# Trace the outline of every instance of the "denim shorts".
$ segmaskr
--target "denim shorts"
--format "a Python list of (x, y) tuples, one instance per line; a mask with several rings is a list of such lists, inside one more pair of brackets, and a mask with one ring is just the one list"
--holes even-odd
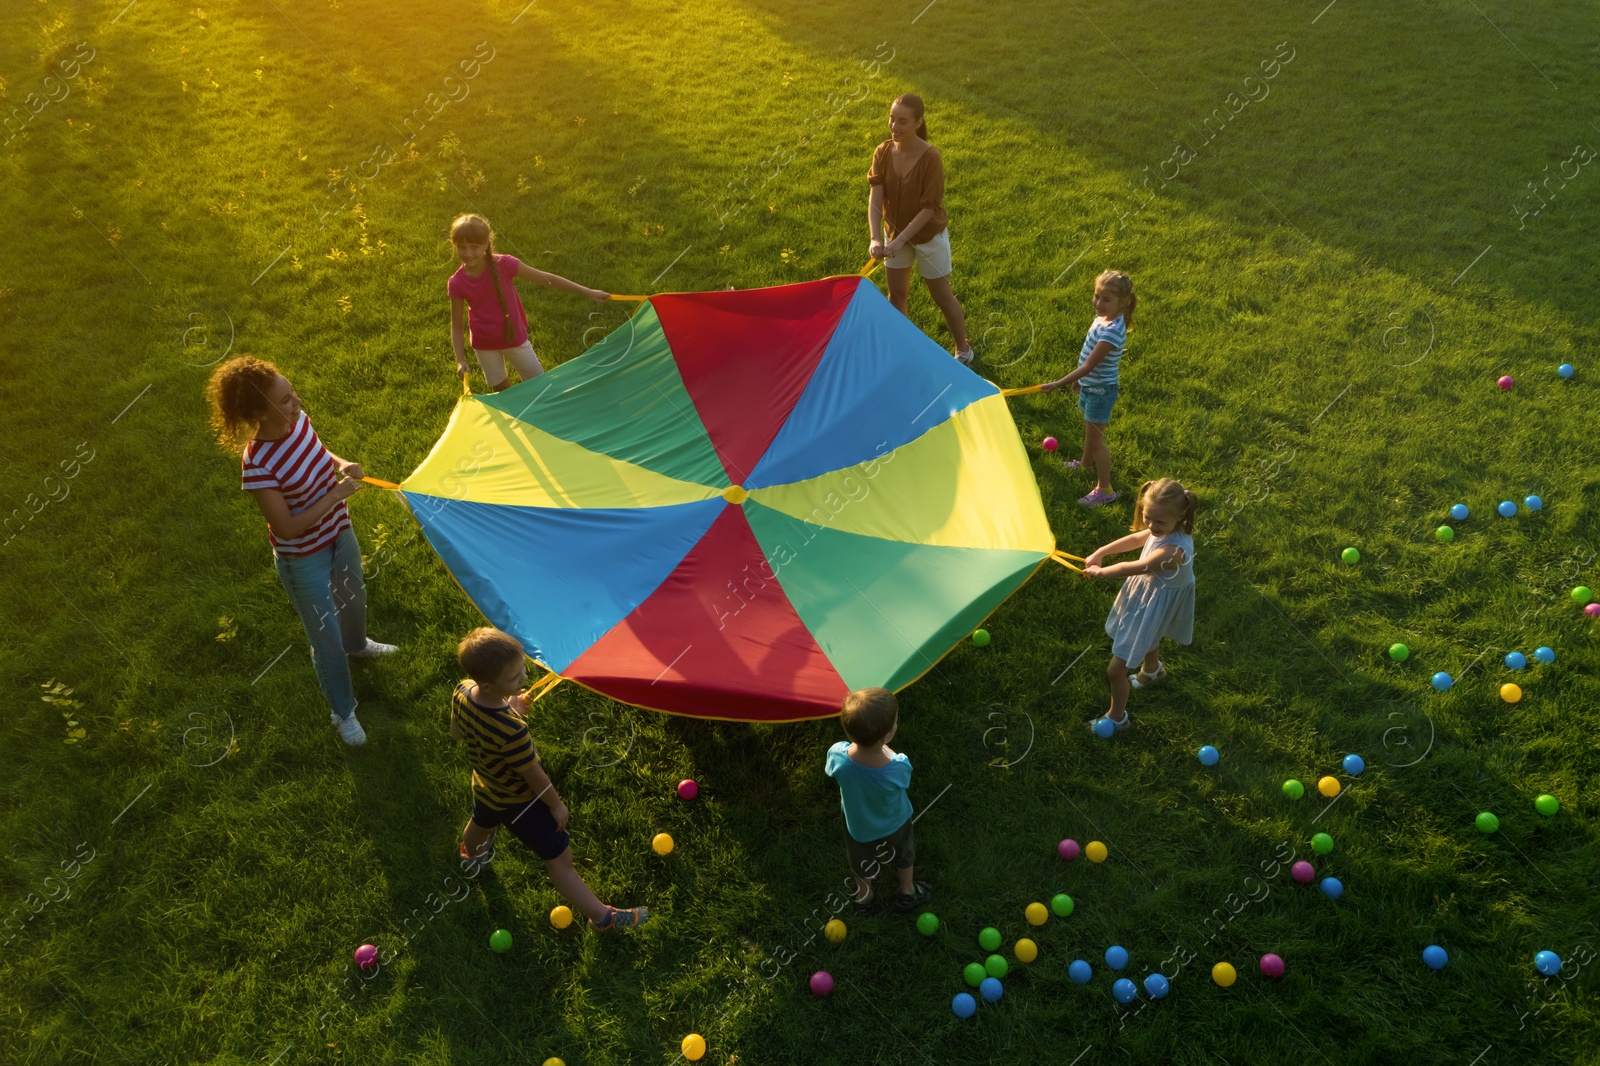
[(478, 826), (485, 829), (504, 824), (511, 833), (541, 859), (546, 861), (557, 858), (568, 849), (570, 838), (567, 831), (556, 829), (553, 817), (545, 803), (537, 799), (514, 805), (508, 809), (500, 810), (487, 805), (475, 797), (471, 819)]
[(1103, 425), (1109, 422), (1119, 389), (1118, 385), (1100, 386), (1081, 385), (1078, 404), (1086, 422)]

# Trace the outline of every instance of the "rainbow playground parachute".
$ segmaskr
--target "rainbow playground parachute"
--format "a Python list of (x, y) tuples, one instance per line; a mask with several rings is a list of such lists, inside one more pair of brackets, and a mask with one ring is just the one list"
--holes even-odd
[(849, 690), (870, 685), (901, 689), (927, 671), (1052, 555), (1054, 543), (1027, 457), (999, 390), (958, 363), (898, 312), (862, 277), (840, 277), (767, 289), (659, 295), (648, 298), (631, 320), (579, 357), (503, 392), (462, 398), (434, 450), (399, 488), (429, 541), (481, 612), (552, 672), (628, 704), (705, 718), (780, 721), (832, 716)]

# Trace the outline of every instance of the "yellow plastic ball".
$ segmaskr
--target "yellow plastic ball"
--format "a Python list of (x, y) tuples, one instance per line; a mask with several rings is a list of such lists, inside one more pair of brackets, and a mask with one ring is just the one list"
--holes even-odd
[(1048, 918), (1048, 911), (1044, 904), (1037, 902), (1032, 902), (1025, 908), (1025, 916), (1028, 923), (1033, 926), (1041, 926), (1045, 924)]
[(1014, 955), (1020, 963), (1028, 964), (1034, 962), (1038, 954), (1038, 947), (1032, 940), (1024, 938), (1018, 940), (1014, 946)]
[(1332, 776), (1324, 776), (1318, 780), (1318, 790), (1324, 797), (1331, 798), (1337, 797), (1341, 790), (1341, 786), (1338, 780)]
[(838, 919), (832, 919), (824, 927), (825, 938), (831, 943), (840, 943), (845, 939), (848, 931), (845, 923)]
[(656, 834), (652, 841), (652, 847), (656, 854), (664, 856), (672, 852), (675, 845), (672, 837), (668, 834), (664, 832)]
[(557, 905), (550, 913), (549, 918), (552, 926), (558, 929), (565, 929), (572, 925), (574, 915), (566, 905)]
[(706, 1041), (700, 1034), (692, 1033), (684, 1038), (681, 1044), (681, 1052), (688, 1061), (697, 1061), (703, 1057), (707, 1049)]
[(1501, 686), (1500, 693), (1501, 697), (1505, 702), (1512, 703), (1519, 702), (1523, 694), (1519, 686), (1513, 683), (1507, 683)]
[(565, 1066), (564, 1060), (563, 1060), (558, 1057), (551, 1057), (544, 1060), (543, 1066)]
[(1084, 850), (1084, 854), (1089, 858), (1091, 862), (1098, 863), (1104, 862), (1108, 856), (1108, 850), (1106, 845), (1099, 841), (1090, 841)]
[(1218, 962), (1212, 968), (1211, 974), (1213, 980), (1218, 986), (1226, 988), (1234, 984), (1237, 978), (1237, 974), (1234, 966), (1227, 962)]

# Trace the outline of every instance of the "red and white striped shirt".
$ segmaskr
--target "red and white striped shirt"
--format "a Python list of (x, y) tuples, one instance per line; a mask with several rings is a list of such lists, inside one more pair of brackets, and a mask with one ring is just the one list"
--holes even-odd
[[(247, 491), (275, 489), (281, 492), (292, 515), (301, 513), (335, 485), (337, 469), (331, 455), (315, 433), (303, 410), (290, 432), (282, 438), (271, 440), (253, 439), (247, 443), (242, 456), (242, 488)], [(352, 528), (345, 502), (341, 500), (312, 527), (299, 537), (281, 541), (269, 528), (269, 537), (276, 553), (284, 555), (308, 555), (331, 545), (342, 531)]]

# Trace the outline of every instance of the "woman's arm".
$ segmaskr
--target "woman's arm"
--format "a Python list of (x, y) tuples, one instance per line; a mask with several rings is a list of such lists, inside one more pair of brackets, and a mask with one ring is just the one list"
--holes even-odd
[(558, 275), (535, 268), (519, 261), (519, 267), (515, 276), (529, 279), (547, 287), (555, 288), (585, 296), (597, 302), (609, 300), (610, 295), (605, 291), (584, 286)]
[(933, 208), (923, 207), (897, 236), (884, 247), (888, 255), (892, 255), (901, 250), (920, 229), (929, 220), (934, 216), (935, 212)]
[(353, 478), (345, 478), (336, 484), (299, 514), (291, 514), (287, 502), (279, 489), (257, 489), (249, 491), (267, 521), (274, 536), (281, 540), (291, 540), (304, 534), (318, 523), (336, 504), (348, 498), (363, 487), (363, 482)]
[(1111, 352), (1113, 345), (1107, 341), (1099, 341), (1080, 365), (1063, 377), (1052, 382), (1041, 385), (1041, 392), (1049, 393), (1079, 380), (1097, 367)]
[(451, 297), (451, 337), (459, 374), (465, 375), (470, 372), (465, 353), (465, 303), (461, 298)]
[(334, 462), (336, 467), (344, 477), (359, 480), (365, 476), (363, 468), (356, 462), (344, 459), (329, 451), (328, 455)]
[(884, 189), (881, 184), (873, 184), (870, 189), (869, 200), (869, 224), (870, 254), (872, 258), (885, 258), (883, 235), (883, 221)]

